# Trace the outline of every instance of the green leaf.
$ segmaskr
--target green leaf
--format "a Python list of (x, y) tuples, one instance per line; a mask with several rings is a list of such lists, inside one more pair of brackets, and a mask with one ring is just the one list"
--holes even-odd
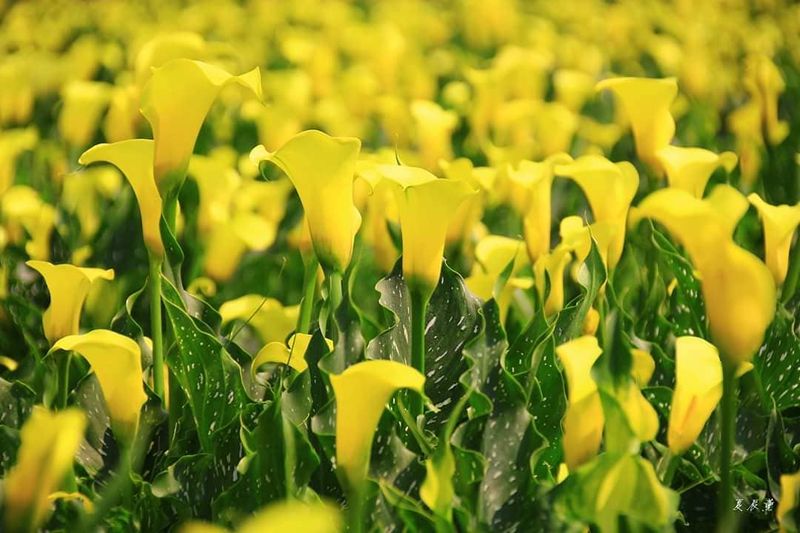
[(800, 407), (800, 360), (800, 338), (795, 333), (794, 320), (781, 313), (777, 313), (773, 322), (765, 334), (765, 343), (754, 358), (755, 371), (759, 373), (764, 388), (767, 394), (774, 400), (776, 408), (781, 411), (793, 407)]
[[(459, 379), (467, 367), (462, 354), (465, 344), (478, 334), (480, 326), (478, 313), (479, 301), (468, 292), (461, 276), (444, 264), (442, 275), (428, 306), (425, 337), (426, 345), (426, 374), (425, 394), (439, 411), (428, 414), (425, 427), (435, 431), (446, 421), (457, 400), (455, 396), (460, 387)], [(368, 359), (389, 359), (410, 364), (410, 296), (402, 275), (402, 264), (399, 259), (391, 274), (379, 282), (376, 288), (381, 295), (380, 304), (395, 315), (396, 323), (371, 341), (367, 347), (366, 354)]]
[(241, 369), (231, 358), (205, 324), (190, 317), (185, 308), (177, 290), (167, 279), (162, 277), (162, 294), (167, 317), (176, 341), (167, 354), (167, 359), (174, 376), (188, 399), (202, 450), (209, 453), (213, 452), (213, 434), (237, 419), (246, 397), (241, 378)]

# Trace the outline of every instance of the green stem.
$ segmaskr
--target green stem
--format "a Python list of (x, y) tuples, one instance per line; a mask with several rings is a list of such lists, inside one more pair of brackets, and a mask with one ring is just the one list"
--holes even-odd
[(680, 460), (680, 456), (674, 454), (668, 449), (666, 453), (662, 458), (658, 465), (658, 474), (665, 486), (669, 487), (671, 483)]
[[(412, 288), (410, 292), (411, 298), (411, 366), (417, 370), (423, 375), (425, 375), (425, 357), (426, 353), (425, 342), (425, 336), (426, 318), (428, 303), (428, 298), (420, 291)], [(421, 398), (418, 394), (409, 395), (409, 406), (415, 418), (423, 413), (423, 403)]]
[(161, 295), (161, 275), (162, 259), (151, 257), (149, 267), (149, 279), (148, 286), (150, 294), (150, 306), (151, 334), (153, 346), (153, 372), (154, 392), (163, 402), (165, 401), (164, 378), (164, 364), (162, 322)]
[(327, 274), (328, 286), (328, 303), (329, 311), (328, 322), (329, 326), (327, 329), (328, 335), (335, 343), (338, 339), (338, 331), (335, 316), (337, 309), (340, 307), (342, 299), (342, 274), (336, 271), (332, 271)]
[(56, 405), (59, 410), (65, 409), (68, 405), (69, 385), (69, 371), (71, 362), (72, 352), (68, 351), (60, 355), (58, 359), (58, 374), (57, 378), (58, 382), (58, 394), (56, 402)]
[(733, 507), (732, 456), (734, 446), (735, 436), (736, 396), (737, 389), (736, 366), (723, 360), (723, 392), (720, 405), (721, 425), (720, 466), (720, 478), (719, 509), (718, 514), (719, 518), (718, 531), (723, 532), (732, 532), (736, 530)]
[(366, 494), (363, 481), (358, 487), (354, 487), (349, 490), (347, 495), (349, 507), (348, 510), (348, 533), (361, 533), (365, 528), (365, 513), (366, 507), (365, 502)]
[(305, 265), (304, 279), (303, 284), (303, 293), (297, 326), (297, 333), (308, 333), (310, 328), (315, 296), (318, 265), (318, 261), (315, 256), (312, 256)]
[(99, 526), (111, 510), (121, 501), (127, 499), (130, 488), (133, 466), (132, 457), (133, 453), (131, 444), (124, 444), (121, 450), (119, 467), (114, 476), (105, 488), (99, 501), (90, 515), (84, 515), (79, 531), (95, 531), (99, 530)]
[(782, 289), (781, 299), (783, 303), (786, 303), (793, 297), (798, 285), (800, 281), (800, 239), (794, 244), (794, 245), (790, 261), (789, 270)]

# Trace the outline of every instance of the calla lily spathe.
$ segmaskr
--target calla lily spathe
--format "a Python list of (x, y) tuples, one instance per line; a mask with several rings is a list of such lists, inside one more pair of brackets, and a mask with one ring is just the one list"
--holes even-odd
[(797, 521), (786, 516), (796, 509), (800, 500), (800, 471), (793, 474), (783, 474), (780, 478), (780, 500), (776, 512), (776, 516), (780, 525), (780, 533), (787, 533), (795, 530), (794, 528), (798, 526)]
[(164, 251), (160, 230), (160, 225), (162, 209), (162, 199), (156, 184), (153, 172), (154, 144), (152, 140), (140, 139), (131, 139), (109, 144), (99, 144), (89, 149), (80, 156), (79, 163), (86, 165), (99, 162), (107, 162), (118, 168), (130, 183), (139, 206), (144, 241), (149, 251), (157, 257), (163, 257)]
[(629, 77), (605, 79), (596, 85), (596, 90), (610, 89), (618, 99), (633, 131), (638, 157), (647, 163), (659, 169), (658, 151), (669, 144), (675, 132), (675, 122), (670, 111), (670, 107), (678, 92), (677, 82), (675, 78), (656, 79)]
[(38, 131), (34, 126), (23, 129), (6, 130), (0, 133), (0, 196), (4, 193), (13, 185), (16, 174), (17, 160), (20, 154), (35, 147), (39, 139)]
[(316, 253), (321, 265), (327, 269), (343, 272), (349, 264), (352, 255), (354, 239), (362, 219), (353, 201), (353, 180), (361, 144), (359, 139), (348, 137), (332, 137), (315, 129), (299, 133), (275, 152), (270, 153), (261, 145), (253, 149), (250, 156), (254, 162), (271, 161), (287, 175), (294, 185), (302, 202)]
[[(572, 254), (567, 246), (559, 245), (552, 252), (542, 255), (534, 264), (534, 271), (536, 287), (540, 297), (544, 300), (543, 305), (545, 314), (550, 316), (560, 311), (564, 304), (564, 271), (572, 258)], [(550, 289), (545, 300), (546, 281), (548, 281)]]
[(143, 89), (141, 111), (151, 125), (155, 146), (154, 150), (153, 171), (161, 194), (164, 198), (171, 195), (184, 178), (201, 126), (212, 105), (225, 86), (235, 83), (250, 91), (258, 99), (262, 99), (261, 76), (258, 67), (237, 77), (216, 66), (188, 59), (179, 58), (169, 61), (155, 70)]
[(687, 250), (702, 279), (702, 288), (712, 336), (724, 359), (733, 364), (749, 361), (761, 345), (767, 328), (774, 316), (776, 303), (776, 287), (770, 271), (760, 260), (733, 242), (732, 235), (736, 225), (747, 208), (747, 200), (735, 189), (725, 184), (714, 188), (706, 200), (697, 199), (686, 191), (670, 188), (659, 190), (649, 196), (637, 207), (632, 223), (643, 217), (653, 218), (665, 226)]
[(83, 268), (68, 264), (54, 265), (48, 262), (31, 260), (25, 263), (40, 273), (44, 279), (50, 294), (50, 305), (44, 313), (42, 318), (45, 335), (51, 344), (66, 336), (78, 334), (81, 311), (85, 300), (93, 283), (99, 279), (114, 280), (114, 271), (110, 269), (106, 270), (95, 268)]
[(55, 413), (36, 406), (20, 431), (20, 445), (15, 466), (7, 473), (3, 482), (4, 506), (4, 523), (8, 532), (24, 532), (38, 530), (47, 517), (50, 504), (48, 497), (59, 488), (72, 464), (87, 425), (86, 417), (82, 411), (72, 408)]
[[(305, 333), (295, 333), (286, 343), (278, 342), (271, 342), (266, 345), (256, 354), (251, 364), (251, 371), (254, 375), (263, 364), (272, 363), (287, 365), (299, 372), (305, 371), (308, 367), (305, 356), (312, 338), (312, 335)], [(327, 345), (329, 350), (333, 350), (333, 343), (330, 339), (325, 339)]]
[(657, 156), (666, 173), (670, 187), (686, 190), (698, 198), (702, 198), (709, 179), (716, 168), (722, 166), (727, 172), (731, 172), (737, 163), (737, 156), (732, 152), (724, 152), (719, 155), (709, 150), (698, 148), (689, 148), (669, 145), (659, 150)]
[[(473, 266), (471, 275), (465, 279), (465, 284), (472, 293), (485, 301), (495, 297), (503, 320), (505, 319), (513, 292), (517, 288), (528, 288), (533, 284), (530, 278), (518, 276), (520, 272), (528, 263), (524, 243), (519, 240), (497, 235), (487, 235), (478, 242), (475, 248), (476, 262)], [(512, 261), (514, 263), (507, 283), (500, 287), (497, 280)]]
[(800, 222), (800, 203), (793, 206), (785, 205), (776, 206), (766, 203), (757, 193), (751, 193), (748, 197), (749, 202), (757, 209), (763, 225), (765, 245), (765, 261), (773, 276), (775, 282), (778, 286), (782, 285), (787, 275), (789, 264), (789, 255), (795, 230)]
[(62, 92), (63, 106), (59, 114), (58, 123), (59, 134), (70, 145), (77, 148), (82, 148), (91, 143), (97, 129), (100, 118), (109, 101), (111, 86), (103, 82), (85, 81), (74, 81), (67, 85)]
[(596, 384), (591, 374), (592, 367), (602, 353), (596, 338), (591, 336), (583, 336), (556, 347), (556, 353), (564, 369), (568, 388), (568, 398), (569, 404), (564, 419), (563, 445), (565, 462), (571, 472), (597, 454), (602, 438), (604, 422), (603, 408)]
[(421, 293), (427, 301), (439, 281), (447, 231), (454, 214), (463, 202), (478, 192), (464, 181), (440, 179), (422, 168), (396, 165), (378, 165), (377, 170), (383, 178), (383, 182), (392, 187), (399, 213), (403, 244), (403, 273), (408, 285)]
[(609, 245), (607, 261), (609, 269), (613, 269), (621, 256), (625, 240), (625, 232), (628, 212), (639, 184), (639, 176), (634, 166), (627, 162), (613, 163), (604, 157), (593, 155), (588, 155), (578, 158), (572, 163), (555, 166), (555, 174), (572, 179), (581, 187), (591, 208), (596, 223), (607, 223), (614, 232)]
[[(271, 503), (242, 522), (236, 529), (236, 533), (284, 533), (288, 531), (296, 531), (306, 533), (341, 533), (343, 529), (343, 521), (341, 512), (337, 506), (325, 501), (316, 500), (309, 502), (296, 499), (288, 499)], [(180, 527), (179, 533), (230, 533), (230, 529), (204, 522), (189, 522)]]
[(287, 306), (282, 305), (280, 301), (255, 294), (248, 294), (235, 299), (224, 302), (220, 307), (219, 311), (223, 325), (236, 320), (246, 321), (249, 326), (253, 328), (265, 345), (274, 342), (283, 343), (294, 329), (299, 315), (299, 305)]
[(350, 486), (357, 487), (365, 480), (368, 472), (370, 452), (373, 436), (381, 415), (388, 401), (397, 390), (410, 389), (422, 394), (425, 378), (418, 370), (399, 362), (386, 360), (369, 360), (352, 365), (340, 374), (329, 376), (336, 399), (336, 467)]
[(134, 340), (109, 330), (94, 330), (81, 335), (71, 335), (61, 339), (53, 345), (50, 352), (58, 350), (72, 351), (81, 355), (89, 362), (100, 384), (105, 400), (114, 433), (119, 438), (126, 442), (130, 443), (135, 435), (138, 425), (141, 407), (146, 401), (142, 376), (141, 353), (139, 346)]
[[(682, 454), (694, 443), (722, 397), (722, 366), (718, 350), (710, 343), (698, 337), (684, 336), (677, 338), (675, 348), (676, 380), (670, 413), (667, 439), (670, 450), (673, 454)], [(753, 368), (751, 363), (743, 363), (736, 374), (741, 375)]]
[(556, 154), (541, 162), (522, 161), (516, 168), (509, 169), (508, 176), (512, 186), (513, 200), (523, 219), (523, 228), (529, 256), (531, 261), (535, 262), (543, 255), (550, 251), (551, 217), (551, 192), (555, 165), (568, 163), (572, 161), (571, 157), (566, 154)]

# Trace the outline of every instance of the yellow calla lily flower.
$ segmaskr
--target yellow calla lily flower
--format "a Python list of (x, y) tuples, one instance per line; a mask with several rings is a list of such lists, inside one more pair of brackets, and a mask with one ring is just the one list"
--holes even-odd
[(132, 441), (138, 427), (140, 411), (147, 398), (144, 389), (142, 376), (141, 355), (139, 346), (134, 340), (109, 330), (94, 330), (84, 334), (64, 337), (54, 344), (50, 351), (61, 350), (72, 351), (81, 355), (88, 361), (98, 380), (103, 393), (114, 433), (120, 438), (128, 442)]
[(563, 309), (564, 301), (564, 271), (572, 256), (569, 249), (563, 245), (559, 245), (551, 252), (540, 257), (534, 264), (535, 283), (541, 299), (545, 297), (545, 283), (548, 278), (550, 285), (550, 291), (544, 303), (544, 312), (549, 316), (554, 314)]
[(43, 277), (50, 293), (50, 305), (43, 315), (43, 326), (47, 339), (52, 344), (63, 337), (78, 333), (82, 307), (92, 285), (97, 279), (114, 280), (114, 271), (110, 269), (106, 270), (95, 268), (83, 268), (68, 264), (54, 265), (48, 262), (31, 260), (25, 264), (38, 271)]
[(599, 449), (603, 433), (604, 419), (602, 405), (596, 384), (591, 374), (592, 367), (602, 352), (596, 338), (591, 336), (583, 336), (556, 347), (556, 353), (564, 369), (568, 386), (568, 395), (569, 405), (565, 414), (563, 444), (565, 462), (571, 472), (595, 456)]
[(516, 168), (509, 169), (508, 177), (512, 186), (512, 199), (515, 203), (523, 219), (524, 234), (529, 256), (532, 262), (550, 251), (551, 217), (551, 192), (555, 165), (568, 163), (573, 160), (566, 154), (556, 154), (541, 162), (522, 161)]
[(787, 275), (789, 264), (789, 255), (794, 233), (800, 221), (800, 203), (793, 206), (786, 205), (774, 206), (765, 202), (757, 193), (751, 193), (748, 197), (749, 202), (757, 209), (763, 224), (765, 244), (765, 261), (772, 274), (777, 285), (781, 286)]
[(21, 443), (15, 465), (7, 474), (3, 483), (4, 505), (4, 524), (9, 532), (21, 532), (38, 530), (49, 514), (49, 495), (58, 489), (71, 466), (87, 425), (86, 417), (82, 411), (72, 408), (55, 413), (50, 412), (42, 407), (36, 406), (20, 431)]
[(225, 86), (235, 83), (247, 89), (260, 100), (262, 96), (260, 69), (256, 68), (242, 75), (235, 76), (216, 66), (197, 61), (179, 58), (169, 61), (155, 70), (143, 89), (141, 111), (152, 127), (155, 146), (153, 163), (154, 173), (159, 191), (166, 197), (184, 177), (201, 126), (212, 105)]
[(295, 328), (299, 314), (299, 305), (285, 306), (277, 300), (254, 294), (250, 294), (223, 303), (220, 307), (219, 311), (223, 324), (236, 320), (246, 321), (257, 333), (263, 343), (279, 342), (283, 343)]
[[(800, 501), (800, 471), (793, 474), (785, 474), (781, 475), (780, 480), (781, 493), (779, 502), (776, 513), (776, 516), (780, 525), (780, 533), (785, 533), (795, 530), (786, 528), (785, 519), (786, 515), (795, 509)], [(792, 521), (792, 526), (796, 528), (797, 524)]]
[(719, 155), (711, 151), (700, 148), (690, 148), (668, 145), (658, 151), (656, 155), (664, 169), (671, 187), (686, 190), (698, 198), (702, 198), (709, 179), (716, 168), (722, 165), (729, 173), (737, 164), (737, 156), (732, 152), (724, 152)]
[(72, 146), (80, 148), (90, 144), (96, 132), (101, 115), (109, 102), (111, 85), (102, 82), (84, 81), (72, 81), (62, 91), (63, 106), (58, 117), (58, 127), (59, 133), (64, 140)]
[(654, 408), (643, 395), (634, 375), (634, 380), (630, 381), (615, 390), (615, 394), (632, 430), (640, 441), (649, 441), (654, 439), (657, 435), (659, 426), (658, 415)]
[(130, 184), (137, 199), (141, 216), (144, 241), (149, 251), (159, 257), (163, 257), (164, 249), (160, 232), (160, 223), (162, 211), (162, 199), (156, 184), (153, 172), (154, 144), (152, 140), (138, 139), (131, 139), (109, 144), (99, 144), (89, 149), (80, 156), (79, 163), (85, 165), (100, 162), (106, 162), (115, 166), (123, 173)]
[(716, 186), (707, 199), (701, 201), (685, 191), (670, 188), (657, 191), (646, 198), (637, 208), (633, 221), (645, 216), (653, 218), (664, 225), (686, 248), (702, 280), (702, 288), (712, 336), (723, 357), (735, 364), (750, 360), (762, 343), (765, 332), (775, 313), (776, 289), (770, 271), (759, 259), (736, 245), (731, 237), (736, 224), (746, 210), (747, 202), (737, 190), (725, 185)]
[[(532, 279), (516, 277), (519, 270), (528, 264), (524, 243), (519, 240), (497, 235), (487, 235), (478, 242), (475, 249), (476, 262), (473, 266), (471, 275), (465, 279), (466, 286), (472, 293), (485, 301), (493, 297), (497, 300), (501, 315), (501, 320), (504, 320), (515, 289), (531, 287)], [(513, 261), (512, 271), (507, 284), (501, 288), (499, 294), (495, 292), (498, 278), (511, 261)]]
[(763, 140), (773, 145), (779, 144), (789, 134), (789, 126), (787, 122), (778, 119), (778, 100), (780, 95), (785, 89), (785, 83), (780, 71), (770, 58), (765, 55), (756, 54), (748, 57), (746, 63), (744, 83), (754, 102), (758, 106), (760, 129), (766, 132), (767, 138)]
[(394, 191), (396, 203), (398, 208), (403, 241), (403, 273), (409, 287), (416, 288), (425, 298), (429, 298), (439, 281), (447, 231), (454, 214), (462, 203), (477, 192), (465, 182), (437, 178), (423, 168), (392, 165), (378, 165), (377, 170)]
[(329, 376), (336, 399), (336, 467), (350, 486), (359, 486), (367, 476), (373, 435), (385, 406), (397, 390), (406, 388), (422, 393), (425, 377), (415, 369), (399, 362), (386, 360), (369, 360), (352, 365), (340, 374)]
[(359, 139), (347, 137), (332, 137), (314, 129), (296, 135), (274, 153), (269, 152), (261, 145), (251, 151), (251, 159), (255, 162), (270, 161), (277, 165), (292, 181), (300, 197), (308, 223), (315, 251), (320, 262), (325, 268), (343, 272), (349, 264), (352, 254), (354, 238), (362, 220), (353, 200), (353, 180), (361, 144)]
[(677, 82), (675, 78), (658, 79), (627, 77), (605, 79), (596, 85), (596, 90), (610, 89), (620, 101), (621, 106), (631, 125), (639, 158), (651, 165), (658, 167), (657, 152), (670, 143), (675, 131), (675, 122), (670, 111), (670, 107), (678, 92)]
[(17, 159), (22, 152), (33, 149), (36, 145), (39, 139), (38, 133), (35, 127), (29, 127), (24, 129), (7, 130), (0, 133), (0, 195), (6, 192), (13, 184), (16, 174), (16, 169)]
[(604, 157), (593, 155), (587, 155), (577, 159), (572, 163), (556, 166), (555, 173), (573, 180), (581, 187), (591, 208), (596, 222), (609, 224), (615, 230), (608, 248), (608, 268), (612, 270), (619, 260), (623, 250), (628, 210), (639, 185), (639, 176), (633, 165), (627, 162), (613, 163)]
[(632, 365), (631, 375), (636, 383), (640, 388), (646, 386), (650, 380), (655, 370), (655, 362), (652, 356), (647, 352), (643, 350), (634, 348), (635, 349), (631, 349)]
[(257, 215), (249, 213), (237, 213), (230, 219), (216, 225), (211, 231), (205, 251), (203, 267), (205, 274), (217, 281), (225, 281), (231, 278), (235, 272), (244, 253), (248, 250), (265, 250), (273, 243), (277, 235), (277, 224), (266, 220)]
[[(305, 533), (341, 533), (344, 526), (340, 510), (334, 505), (324, 501), (306, 502), (298, 500), (287, 500), (270, 504), (247, 519), (235, 529), (235, 533), (283, 533), (287, 531), (301, 531)], [(188, 522), (179, 529), (179, 533), (226, 533), (230, 531), (217, 525), (202, 522)]]
[(199, 34), (192, 32), (172, 32), (158, 35), (143, 44), (136, 56), (134, 67), (136, 79), (140, 86), (152, 75), (153, 69), (161, 66), (171, 60), (180, 58), (193, 59), (202, 59), (206, 46), (204, 38)]
[(575, 259), (572, 275), (577, 280), (578, 267), (584, 263), (590, 252), (593, 239), (595, 242), (604, 265), (608, 265), (609, 248), (619, 228), (608, 222), (598, 222), (585, 226), (580, 216), (570, 216), (562, 219), (559, 228), (561, 240), (560, 246), (574, 253)]
[[(684, 453), (694, 443), (722, 397), (722, 366), (717, 347), (699, 337), (683, 336), (677, 338), (675, 348), (676, 380), (669, 420), (668, 437), (668, 444), (671, 452), (676, 455)], [(740, 376), (753, 368), (752, 363), (742, 363), (736, 372)]]
[[(285, 344), (281, 342), (270, 342), (261, 349), (253, 359), (251, 365), (251, 371), (254, 376), (258, 371), (259, 368), (266, 363), (274, 363), (287, 365), (293, 368), (298, 372), (304, 372), (308, 367), (305, 356), (312, 338), (312, 335), (305, 333), (295, 333)], [(325, 340), (329, 350), (333, 350), (334, 346), (332, 341), (326, 338)]]
[(432, 171), (438, 168), (438, 163), (441, 159), (450, 160), (453, 156), (451, 135), (458, 124), (458, 117), (456, 113), (444, 109), (435, 102), (424, 100), (411, 101), (410, 110), (415, 123), (417, 143), (422, 165), (425, 168)]

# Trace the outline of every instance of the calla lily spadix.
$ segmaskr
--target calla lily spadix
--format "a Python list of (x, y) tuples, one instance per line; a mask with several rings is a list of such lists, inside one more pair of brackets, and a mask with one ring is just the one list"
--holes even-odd
[(114, 280), (114, 271), (110, 269), (106, 270), (95, 268), (83, 268), (68, 264), (55, 265), (44, 261), (28, 261), (27, 265), (39, 272), (44, 279), (50, 294), (50, 305), (44, 313), (42, 318), (45, 335), (51, 344), (65, 336), (77, 334), (79, 329), (81, 311), (85, 300), (93, 283), (99, 279)]
[(8, 472), (3, 481), (3, 499), (4, 515), (3, 520), (6, 530), (13, 533), (38, 530), (48, 516), (50, 504), (48, 497), (59, 488), (72, 464), (87, 425), (86, 417), (82, 411), (72, 408), (55, 413), (47, 411), (44, 407), (36, 406), (20, 432), (20, 446), (14, 467)]
[(141, 112), (151, 125), (155, 146), (154, 150), (153, 171), (161, 195), (165, 198), (173, 194), (184, 178), (201, 126), (213, 103), (227, 85), (234, 83), (246, 88), (258, 99), (262, 99), (261, 75), (258, 67), (237, 77), (218, 67), (204, 62), (180, 58), (169, 61), (155, 70), (143, 89)]
[(670, 107), (678, 92), (677, 82), (675, 78), (656, 79), (646, 78), (623, 77), (606, 79), (597, 83), (596, 90), (609, 89), (615, 94), (632, 128), (638, 156), (645, 162), (658, 168), (660, 163), (657, 157), (658, 151), (669, 144), (675, 132), (675, 122), (670, 111)]
[(141, 353), (139, 346), (134, 340), (109, 330), (94, 330), (85, 334), (68, 336), (61, 339), (52, 346), (51, 352), (58, 350), (72, 351), (81, 355), (89, 362), (100, 384), (105, 400), (114, 434), (126, 443), (130, 443), (135, 435), (138, 425), (141, 406), (145, 403), (147, 397), (144, 391), (142, 376)]
[(736, 365), (751, 359), (762, 343), (765, 332), (775, 313), (776, 299), (776, 287), (770, 270), (756, 257), (732, 242), (732, 234), (738, 221), (747, 209), (747, 201), (737, 190), (726, 185), (718, 185), (705, 200), (696, 198), (686, 191), (670, 188), (657, 191), (642, 201), (630, 219), (634, 223), (644, 217), (652, 218), (664, 225), (687, 250), (702, 279), (702, 288), (712, 337), (724, 360)]
[(160, 230), (160, 223), (162, 212), (162, 200), (153, 173), (154, 141), (145, 139), (131, 139), (109, 144), (99, 144), (89, 149), (80, 156), (79, 162), (84, 165), (100, 162), (110, 163), (119, 169), (129, 182), (138, 202), (141, 218), (143, 237), (148, 251), (156, 257), (163, 258), (164, 250)]
[(350, 487), (358, 487), (366, 479), (373, 436), (381, 415), (387, 403), (395, 392), (401, 389), (410, 389), (422, 394), (425, 377), (415, 369), (399, 362), (387, 360), (369, 360), (352, 365), (340, 374), (329, 376), (336, 399), (336, 467)]
[[(676, 379), (669, 419), (668, 442), (671, 453), (678, 455), (686, 451), (698, 437), (722, 397), (722, 366), (718, 351), (712, 344), (700, 338), (691, 336), (677, 337), (675, 348)], [(741, 375), (753, 368), (752, 363), (747, 362), (740, 364), (736, 375)]]
[(555, 165), (568, 163), (573, 160), (568, 154), (556, 154), (541, 162), (522, 161), (516, 168), (509, 169), (508, 176), (513, 186), (521, 191), (520, 198), (514, 200), (519, 203), (520, 214), (523, 218), (523, 228), (529, 256), (532, 262), (550, 251), (551, 217), (551, 192)]
[(315, 129), (298, 133), (275, 152), (270, 153), (261, 144), (252, 150), (250, 155), (252, 162), (270, 161), (280, 168), (293, 183), (302, 203), (317, 257), (323, 267), (329, 270), (344, 272), (350, 262), (355, 235), (361, 223), (361, 216), (354, 204), (353, 195), (353, 182), (361, 144), (359, 139), (348, 137), (332, 137)]
[(614, 233), (609, 244), (607, 261), (609, 269), (613, 269), (621, 256), (625, 240), (625, 233), (628, 211), (639, 184), (639, 176), (634, 166), (627, 162), (613, 163), (602, 156), (589, 155), (578, 158), (571, 163), (555, 166), (555, 173), (573, 180), (581, 187), (591, 208), (596, 223), (608, 223)]
[(383, 178), (382, 183), (388, 184), (393, 190), (399, 214), (403, 245), (403, 271), (406, 282), (411, 289), (419, 292), (427, 302), (438, 282), (441, 272), (447, 230), (454, 214), (462, 202), (478, 192), (465, 182), (438, 178), (422, 168), (396, 165), (379, 165), (375, 168)]
[(688, 191), (698, 198), (702, 198), (708, 181), (716, 168), (722, 166), (727, 172), (731, 172), (739, 160), (734, 152), (725, 152), (718, 154), (706, 149), (681, 147), (669, 145), (659, 150), (657, 156), (665, 171), (670, 186)]
[(796, 229), (800, 223), (800, 203), (793, 206), (785, 205), (776, 206), (766, 203), (757, 193), (752, 193), (747, 197), (751, 204), (756, 207), (762, 221), (765, 244), (765, 261), (772, 274), (777, 285), (782, 285), (787, 275), (789, 264), (789, 255), (793, 237)]

